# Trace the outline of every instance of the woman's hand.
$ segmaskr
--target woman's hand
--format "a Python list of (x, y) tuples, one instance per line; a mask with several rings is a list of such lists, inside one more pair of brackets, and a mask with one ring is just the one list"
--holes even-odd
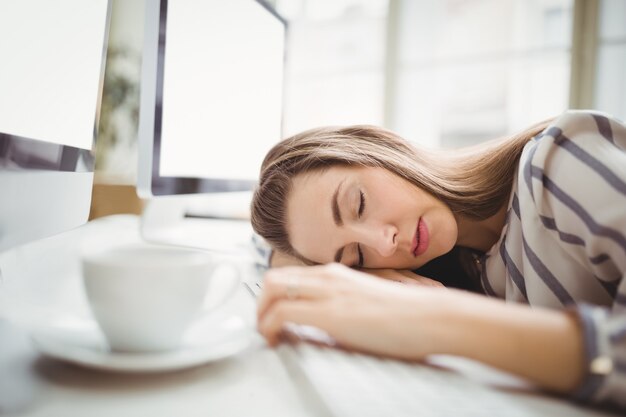
[(445, 287), (441, 282), (416, 274), (409, 270), (381, 269), (362, 269), (360, 270), (374, 276), (392, 281), (394, 281), (409, 285), (421, 285), (435, 287)]
[[(430, 281), (424, 281), (428, 286), (404, 285), (375, 278), (337, 263), (323, 266), (278, 268), (268, 271), (265, 277), (263, 293), (259, 301), (258, 312), (258, 329), (271, 345), (278, 344), (284, 324), (288, 322), (313, 326), (324, 330), (343, 347), (383, 355), (416, 360), (435, 350), (429, 333), (438, 326), (435, 316), (441, 310), (442, 300), (448, 292), (434, 287)], [(385, 278), (393, 277), (414, 280), (401, 273), (394, 274), (387, 270), (380, 273)]]

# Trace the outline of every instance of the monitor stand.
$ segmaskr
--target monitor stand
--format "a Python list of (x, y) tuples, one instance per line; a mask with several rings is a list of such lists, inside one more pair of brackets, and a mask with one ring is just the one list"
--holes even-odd
[(141, 235), (144, 240), (151, 243), (166, 244), (196, 248), (224, 254), (251, 254), (253, 250), (252, 238), (253, 234), (249, 219), (248, 210), (251, 192), (244, 193), (225, 193), (191, 196), (171, 196), (154, 198), (147, 201), (141, 219)]

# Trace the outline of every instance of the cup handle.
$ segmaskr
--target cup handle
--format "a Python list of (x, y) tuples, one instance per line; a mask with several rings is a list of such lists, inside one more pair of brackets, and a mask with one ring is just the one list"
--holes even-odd
[[(239, 267), (233, 263), (227, 262), (221, 262), (212, 270), (208, 289), (203, 303), (203, 307), (201, 313), (205, 314), (213, 311), (222, 305), (231, 298), (232, 298), (240, 286), (242, 279), (242, 274)], [(226, 290), (222, 290), (222, 293), (216, 301), (212, 300), (210, 295), (212, 292), (210, 289), (212, 282), (215, 278), (213, 276), (223, 269), (230, 269), (233, 273), (228, 277), (231, 281), (228, 288)]]

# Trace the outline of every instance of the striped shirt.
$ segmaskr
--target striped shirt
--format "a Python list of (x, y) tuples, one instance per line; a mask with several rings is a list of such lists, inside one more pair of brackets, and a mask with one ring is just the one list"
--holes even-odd
[(603, 114), (584, 111), (567, 111), (524, 147), (509, 202), (506, 224), (498, 241), (480, 260), (482, 266), (481, 281), (486, 294), (510, 301), (551, 308), (566, 308), (578, 315), (583, 331), (588, 374), (572, 396), (579, 401), (616, 404), (626, 409), (626, 125)]

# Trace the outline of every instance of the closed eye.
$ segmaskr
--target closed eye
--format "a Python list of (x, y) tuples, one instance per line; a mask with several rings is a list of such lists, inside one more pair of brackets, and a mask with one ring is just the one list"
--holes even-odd
[(358, 212), (358, 217), (360, 218), (362, 215), (364, 211), (365, 207), (365, 196), (363, 192), (361, 190), (360, 193), (360, 202)]
[[(360, 218), (362, 215), (364, 211), (365, 207), (365, 196), (363, 192), (364, 191), (359, 191), (360, 195), (360, 201), (358, 211), (358, 217)], [(362, 268), (364, 264), (364, 258), (362, 249), (360, 244), (357, 244), (358, 262), (357, 267)]]

